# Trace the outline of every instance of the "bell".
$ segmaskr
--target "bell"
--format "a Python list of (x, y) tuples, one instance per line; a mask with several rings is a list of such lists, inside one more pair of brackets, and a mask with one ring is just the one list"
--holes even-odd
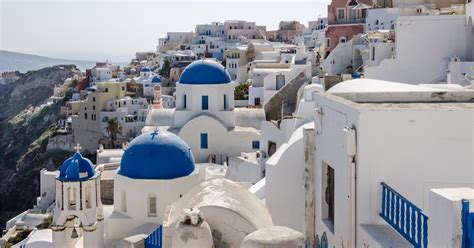
[(73, 239), (74, 239), (79, 237), (76, 228), (75, 230), (75, 226), (72, 232), (71, 237)]

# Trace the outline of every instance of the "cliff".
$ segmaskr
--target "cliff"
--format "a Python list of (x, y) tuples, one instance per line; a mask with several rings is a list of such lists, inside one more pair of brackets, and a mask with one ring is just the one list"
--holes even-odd
[(0, 137), (0, 230), (4, 228), (5, 221), (17, 214), (33, 206), (39, 193), (39, 172), (43, 167), (52, 170), (58, 167), (72, 152), (57, 149), (47, 150), (48, 140), (54, 133), (59, 116), (59, 109), (71, 95), (71, 89), (67, 90), (62, 99), (53, 104), (44, 104), (53, 93), (54, 85), (63, 83), (65, 79), (72, 76), (78, 69), (74, 66), (55, 66), (19, 75), (19, 79), (6, 85), (0, 85)]

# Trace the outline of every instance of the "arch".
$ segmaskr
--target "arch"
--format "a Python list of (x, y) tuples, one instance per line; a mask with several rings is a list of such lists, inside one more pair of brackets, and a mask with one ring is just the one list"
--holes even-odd
[(92, 208), (93, 204), (93, 200), (92, 196), (94, 195), (92, 191), (93, 191), (92, 187), (91, 185), (87, 185), (85, 188), (85, 208), (88, 209)]
[(67, 210), (76, 210), (77, 208), (77, 191), (76, 187), (72, 186), (68, 186), (66, 190), (67, 192), (66, 196)]

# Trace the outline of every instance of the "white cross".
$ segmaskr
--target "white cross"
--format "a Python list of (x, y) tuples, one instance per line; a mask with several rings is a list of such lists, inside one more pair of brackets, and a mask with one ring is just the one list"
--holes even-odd
[(80, 152), (80, 151), (82, 148), (78, 142), (77, 145), (73, 148), (77, 151), (75, 152)]

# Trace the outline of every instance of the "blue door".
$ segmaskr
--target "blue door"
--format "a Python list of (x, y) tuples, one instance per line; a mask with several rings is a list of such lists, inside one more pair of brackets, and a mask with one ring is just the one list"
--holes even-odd
[(202, 96), (202, 110), (208, 110), (208, 97), (209, 96), (206, 95)]

